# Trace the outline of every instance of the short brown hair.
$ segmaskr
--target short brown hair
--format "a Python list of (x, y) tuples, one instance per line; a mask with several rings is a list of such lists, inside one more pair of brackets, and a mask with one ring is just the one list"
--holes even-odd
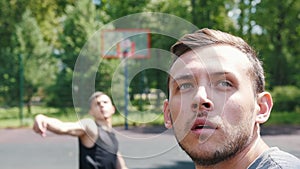
[[(235, 47), (247, 55), (248, 58), (252, 65), (249, 71), (251, 77), (254, 81), (253, 86), (256, 93), (262, 93), (265, 89), (265, 81), (264, 72), (262, 66), (262, 64), (257, 57), (255, 50), (250, 47), (242, 38), (217, 30), (207, 29), (209, 28), (204, 28), (193, 33), (185, 35), (181, 38), (171, 47), (171, 52), (176, 56), (171, 66), (173, 65), (177, 58), (187, 52), (197, 48), (205, 47), (211, 45), (226, 44)], [(168, 93), (169, 91), (169, 80), (170, 76), (168, 79)]]
[(89, 102), (90, 107), (92, 103), (94, 99), (95, 99), (102, 95), (106, 95), (106, 94), (100, 91), (98, 91), (94, 92), (91, 96), (90, 95)]

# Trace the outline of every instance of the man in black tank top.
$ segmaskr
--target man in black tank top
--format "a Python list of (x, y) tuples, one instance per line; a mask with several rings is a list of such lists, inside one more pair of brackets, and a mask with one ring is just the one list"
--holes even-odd
[(115, 109), (110, 98), (105, 94), (101, 92), (95, 92), (89, 99), (90, 103), (90, 107), (89, 114), (95, 118), (93, 119), (83, 119), (76, 122), (63, 122), (57, 119), (45, 116), (40, 114), (35, 117), (35, 122), (33, 128), (34, 131), (40, 134), (44, 137), (46, 136), (46, 131), (48, 130), (54, 133), (75, 136), (79, 138), (79, 169), (127, 169), (126, 165), (124, 160), (118, 151), (118, 142), (115, 135), (112, 130), (112, 116), (115, 112)]
[(114, 134), (114, 133), (107, 131), (100, 126), (98, 126), (99, 136), (100, 137), (96, 140), (96, 144), (92, 147), (91, 148), (87, 147), (82, 143), (80, 139), (79, 140), (79, 150), (80, 154), (79, 159), (79, 163), (80, 169), (92, 169), (117, 168), (116, 165), (118, 146), (118, 142)]

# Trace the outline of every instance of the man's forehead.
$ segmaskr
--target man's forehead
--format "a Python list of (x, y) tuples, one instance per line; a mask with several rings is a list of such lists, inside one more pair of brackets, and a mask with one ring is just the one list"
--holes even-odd
[(102, 101), (109, 101), (110, 102), (111, 101), (109, 97), (106, 95), (103, 94), (99, 96), (95, 99), (97, 102)]
[(179, 72), (182, 74), (193, 74), (193, 69), (197, 70), (202, 69), (208, 73), (218, 72), (222, 72), (223, 69), (225, 73), (227, 69), (231, 69), (237, 71), (240, 69), (246, 69), (250, 67), (250, 62), (246, 55), (236, 48), (228, 45), (217, 45), (213, 46), (210, 46), (189, 51), (185, 53), (176, 60), (172, 66), (169, 72), (171, 76), (175, 76)]

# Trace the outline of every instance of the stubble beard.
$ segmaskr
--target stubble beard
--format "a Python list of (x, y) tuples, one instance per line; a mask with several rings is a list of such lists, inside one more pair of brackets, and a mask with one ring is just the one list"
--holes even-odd
[[(199, 149), (191, 147), (178, 140), (180, 146), (190, 157), (194, 162), (196, 165), (205, 166), (209, 166), (217, 164), (223, 161), (224, 161), (228, 160), (232, 158), (238, 153), (245, 149), (250, 142), (251, 138), (251, 131), (248, 130), (250, 129), (240, 128), (235, 134), (231, 134), (233, 137), (233, 139), (225, 140), (223, 146), (216, 146), (216, 148), (210, 152), (203, 152), (199, 153)], [(183, 138), (182, 141), (184, 140)]]

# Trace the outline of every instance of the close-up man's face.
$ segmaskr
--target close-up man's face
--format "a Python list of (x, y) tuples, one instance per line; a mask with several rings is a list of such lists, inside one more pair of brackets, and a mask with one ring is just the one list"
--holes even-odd
[(109, 118), (110, 117), (114, 114), (115, 110), (114, 106), (112, 104), (111, 100), (108, 96), (103, 94), (97, 97), (92, 101), (91, 106), (91, 115), (99, 119)]
[(168, 128), (173, 128), (176, 138), (180, 145), (190, 156), (194, 161), (202, 164), (209, 165), (219, 162), (234, 155), (237, 152), (241, 150), (248, 144), (251, 139), (255, 122), (255, 115), (259, 110), (253, 88), (253, 83), (250, 77), (249, 69), (252, 67), (246, 55), (236, 48), (228, 45), (213, 45), (186, 52), (175, 61), (170, 71), (169, 93), (170, 93), (169, 99), (164, 102), (165, 123)]

